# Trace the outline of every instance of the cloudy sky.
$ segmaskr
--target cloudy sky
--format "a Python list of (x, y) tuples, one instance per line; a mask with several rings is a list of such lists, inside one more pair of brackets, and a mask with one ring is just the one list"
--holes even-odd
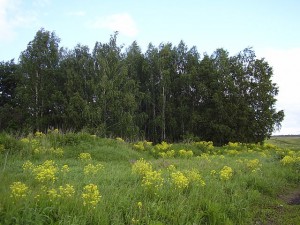
[(36, 32), (42, 27), (50, 31), (54, 31), (61, 40), (61, 46), (71, 48), (80, 43), (88, 46), (92, 49), (96, 41), (106, 42), (114, 31), (119, 31), (119, 43), (127, 46), (136, 40), (144, 52), (151, 41), (156, 46), (162, 42), (170, 42), (177, 45), (181, 39), (190, 47), (195, 45), (200, 53), (206, 52), (210, 54), (219, 47), (225, 48), (233, 55), (247, 47), (253, 47), (258, 58), (264, 57), (274, 69), (273, 81), (277, 83), (279, 87), (278, 101), (276, 106), (278, 110), (284, 109), (286, 116), (281, 129), (274, 134), (300, 134), (300, 63), (299, 59), (300, 51), (300, 0), (294, 0), (194, 0), (154, 0), (150, 1), (140, 0), (103, 1), (99, 0), (0, 0), (0, 61), (6, 61), (14, 58), (17, 62), (20, 52), (25, 50), (27, 45), (34, 37)]

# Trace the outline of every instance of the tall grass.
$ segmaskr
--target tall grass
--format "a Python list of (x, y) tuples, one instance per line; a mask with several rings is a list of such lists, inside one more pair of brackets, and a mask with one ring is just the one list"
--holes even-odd
[[(15, 138), (6, 134), (0, 134), (0, 142), (1, 156), (0, 165), (0, 224), (251, 224), (268, 222), (269, 208), (280, 205), (286, 209), (290, 207), (278, 199), (278, 195), (285, 189), (299, 185), (300, 181), (299, 164), (297, 160), (283, 165), (282, 160), (285, 156), (292, 155), (296, 160), (300, 153), (296, 150), (281, 149), (273, 145), (247, 145), (232, 143), (221, 148), (208, 147), (207, 143), (195, 143), (151, 146), (143, 143), (144, 148), (136, 148), (133, 144), (124, 142), (120, 139), (103, 139), (84, 133), (74, 133), (62, 134), (56, 131), (45, 135), (37, 133), (23, 138)], [(141, 175), (133, 172), (133, 167), (142, 159), (151, 166)], [(99, 196), (94, 192), (84, 199), (85, 187), (90, 184), (95, 185), (99, 191)], [(28, 187), (23, 196), (14, 195), (14, 188), (21, 193), (21, 185), (13, 182), (20, 182)], [(67, 184), (76, 191), (72, 194), (65, 190)], [(53, 166), (45, 167), (47, 160), (52, 160)], [(183, 154), (189, 150), (193, 151), (193, 156)], [(90, 157), (84, 158), (80, 153), (89, 153)], [(173, 150), (174, 154), (158, 154)], [(92, 168), (88, 173), (85, 169), (88, 165)], [(230, 167), (232, 174), (224, 169)], [(188, 174), (194, 174), (194, 179), (190, 178)], [(29, 167), (24, 166), (25, 161)], [(51, 169), (55, 172), (51, 175)]]

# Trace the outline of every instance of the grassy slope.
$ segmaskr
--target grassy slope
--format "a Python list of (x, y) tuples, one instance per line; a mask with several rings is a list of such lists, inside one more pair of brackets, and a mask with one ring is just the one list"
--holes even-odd
[[(287, 204), (286, 197), (289, 193), (293, 193), (294, 197), (298, 197), (295, 195), (300, 195), (300, 180), (290, 187), (282, 188), (277, 195), (277, 199), (276, 197), (269, 206), (262, 209), (264, 216), (265, 220), (269, 222), (269, 224), (279, 225), (284, 224), (288, 225), (291, 224), (296, 224), (294, 225), (300, 224), (300, 205), (291, 205)], [(274, 136), (265, 142), (268, 143), (273, 144), (281, 148), (294, 150), (295, 151), (300, 151), (300, 136)], [(297, 172), (300, 173), (299, 166)], [(278, 201), (278, 204), (275, 202)]]
[[(46, 154), (39, 155), (23, 154), (24, 151), (31, 152), (17, 142), (8, 147), (10, 152), (2, 151), (0, 163), (0, 224), (53, 224), (57, 223), (64, 224), (269, 224), (296, 224), (300, 221), (299, 206), (290, 206), (278, 197), (288, 189), (295, 188), (300, 182), (299, 167), (282, 166), (277, 158), (266, 150), (267, 156), (262, 156), (261, 151), (243, 152), (236, 154), (230, 154), (223, 152), (224, 158), (219, 155), (187, 159), (174, 158), (168, 159), (156, 159), (148, 153), (134, 151), (129, 144), (109, 139), (94, 138), (87, 135), (71, 135), (63, 137), (54, 135), (42, 141), (44, 145), (61, 146), (64, 150), (64, 157)], [(71, 168), (67, 176), (58, 175), (58, 180), (48, 186), (55, 188), (68, 183), (74, 186), (76, 192), (72, 200), (61, 202), (45, 200), (37, 203), (34, 199), (34, 195), (39, 192), (41, 186), (32, 175), (25, 174), (22, 170), (22, 164), (27, 160), (31, 160), (36, 166), (48, 159), (53, 159), (59, 167), (66, 164)], [(142, 182), (138, 176), (132, 173), (131, 168), (134, 162), (142, 157), (152, 163), (153, 168), (157, 171), (161, 170), (165, 183), (160, 191), (146, 190), (141, 186)], [(170, 182), (170, 173), (167, 169), (169, 165), (174, 165), (178, 171), (197, 169), (201, 174), (206, 184), (205, 188), (193, 185), (182, 191), (176, 190)], [(102, 198), (95, 211), (82, 206), (81, 191), (85, 185), (90, 183), (98, 185)], [(15, 181), (21, 181), (27, 184), (31, 191), (26, 201), (13, 203), (10, 194), (9, 185)], [(84, 175), (83, 169), (86, 164), (78, 159), (78, 155), (84, 151), (92, 154), (92, 164), (101, 163), (105, 167), (103, 171), (91, 176)], [(300, 138), (278, 138), (266, 142), (287, 146), (291, 149), (300, 149)], [(225, 165), (230, 166), (234, 171), (233, 177), (227, 181), (221, 181), (218, 175), (212, 176), (210, 171), (215, 170), (219, 172)], [(262, 166), (258, 172), (252, 173), (247, 166), (247, 161), (258, 158)], [(196, 148), (190, 145), (177, 144), (171, 147), (177, 151), (185, 147), (198, 152)], [(137, 206), (137, 202), (142, 202), (142, 207)], [(1, 145), (5, 138), (0, 137)], [(11, 151), (17, 151), (12, 155)]]
[(300, 136), (274, 136), (265, 142), (273, 144), (279, 147), (284, 148), (299, 150), (300, 150)]

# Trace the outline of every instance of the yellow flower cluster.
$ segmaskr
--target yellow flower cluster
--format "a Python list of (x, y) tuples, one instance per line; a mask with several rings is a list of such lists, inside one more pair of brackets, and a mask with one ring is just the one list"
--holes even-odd
[(158, 151), (166, 151), (171, 148), (172, 144), (168, 144), (167, 142), (163, 141), (159, 144), (156, 144), (155, 147)]
[(233, 148), (234, 149), (239, 147), (240, 145), (240, 143), (238, 142), (229, 142), (228, 145), (229, 148)]
[(176, 167), (172, 164), (168, 166), (167, 169), (168, 171), (172, 172), (176, 171)]
[(20, 182), (13, 182), (12, 186), (11, 184), (10, 187), (11, 193), (10, 197), (11, 197), (15, 199), (20, 199), (26, 197), (27, 193), (28, 195), (29, 189), (24, 183)]
[(22, 166), (24, 172), (32, 172), (34, 168), (34, 164), (30, 161), (28, 160), (24, 162)]
[(54, 147), (50, 148), (49, 152), (61, 157), (62, 155), (63, 157), (64, 150), (61, 148), (52, 148)]
[(238, 150), (234, 149), (228, 149), (230, 150), (226, 150), (226, 153), (229, 155), (238, 155), (240, 152)]
[(31, 141), (30, 139), (30, 144), (32, 148), (32, 149), (36, 149), (37, 148), (41, 145), (40, 141), (36, 139), (32, 139)]
[(20, 140), (22, 143), (29, 144), (30, 142), (31, 141), (27, 138), (23, 138)]
[(137, 205), (139, 209), (141, 209), (143, 205), (142, 202), (137, 202)]
[(122, 137), (117, 137), (116, 140), (120, 142), (125, 142), (124, 139), (120, 138)]
[(91, 154), (89, 153), (80, 153), (79, 157), (78, 158), (83, 161), (88, 161), (92, 159)]
[(61, 171), (64, 175), (65, 174), (69, 172), (70, 170), (69, 166), (65, 164), (65, 165), (62, 166)]
[(171, 173), (171, 180), (175, 187), (175, 189), (183, 190), (183, 189), (187, 188), (189, 184), (189, 180), (188, 179), (182, 172), (179, 171)]
[(34, 147), (33, 153), (36, 154), (41, 154), (46, 153), (47, 149), (45, 147), (39, 146), (35, 148)]
[(281, 160), (280, 162), (284, 165), (288, 165), (297, 163), (298, 161), (300, 164), (300, 157), (295, 155), (289, 156), (291, 155), (286, 155), (288, 156), (284, 156)]
[(60, 197), (56, 189), (54, 188), (52, 188), (47, 191), (47, 195), (52, 203), (53, 200), (54, 201)]
[(258, 159), (254, 159), (252, 160), (247, 160), (246, 163), (247, 168), (253, 172), (255, 172), (259, 170), (260, 170), (260, 169), (262, 165)]
[(99, 163), (95, 165), (91, 164), (89, 164), (84, 167), (84, 171), (83, 169), (85, 175), (96, 175), (99, 171), (103, 169), (105, 167), (101, 164)]
[(44, 132), (42, 132), (36, 131), (34, 135), (37, 137), (42, 137), (46, 135), (42, 133)]
[(173, 150), (169, 150), (165, 152), (159, 152), (158, 155), (163, 158), (173, 158), (175, 155), (175, 151)]
[(61, 157), (63, 156), (64, 150), (61, 148), (52, 148), (54, 147), (48, 148), (40, 146), (34, 149), (34, 151), (35, 154), (50, 154), (55, 155)]
[(190, 183), (192, 183), (196, 185), (197, 186), (199, 185), (203, 187), (204, 186), (206, 185), (205, 181), (202, 178), (200, 172), (196, 169), (191, 169), (193, 170), (189, 170), (185, 172), (186, 174), (186, 176)]
[(137, 143), (133, 145), (133, 148), (138, 151), (144, 151), (145, 149), (144, 142), (140, 141), (141, 142), (137, 142)]
[(152, 171), (152, 165), (148, 162), (146, 161), (142, 158), (138, 160), (132, 165), (132, 172), (141, 176), (144, 176), (147, 172)]
[(210, 175), (214, 176), (218, 174), (219, 173), (215, 170), (211, 170), (210, 173)]
[(193, 151), (189, 150), (186, 150), (182, 149), (180, 150), (179, 151), (179, 156), (183, 158), (191, 158), (193, 155)]
[(277, 146), (269, 143), (264, 143), (263, 148), (266, 149), (272, 150), (276, 150), (279, 148)]
[(146, 149), (152, 146), (152, 142), (145, 141), (141, 141), (136, 143), (133, 145), (133, 148), (138, 151), (143, 151), (148, 150)]
[(134, 224), (139, 224), (139, 219), (135, 219), (134, 216), (131, 221), (133, 225)]
[(72, 198), (74, 196), (75, 192), (75, 190), (73, 186), (69, 184), (65, 184), (67, 185), (61, 186), (60, 185), (58, 189), (52, 188), (51, 187), (48, 191), (47, 189), (47, 195), (50, 200), (51, 201), (55, 201), (61, 198), (63, 199)]
[(157, 171), (153, 170), (155, 171), (147, 171), (144, 176), (142, 180), (142, 186), (149, 190), (153, 190), (155, 194), (163, 185), (164, 179), (163, 179), (161, 171)]
[(55, 164), (54, 161), (50, 160), (46, 160), (43, 164), (36, 166), (33, 170), (34, 175), (35, 173), (35, 179), (42, 183), (50, 181), (53, 182), (57, 179), (56, 176), (57, 171), (58, 173), (58, 168)]
[(221, 169), (220, 174), (220, 179), (225, 181), (230, 179), (232, 177), (233, 173), (233, 171), (231, 167), (225, 166)]
[(261, 170), (262, 165), (259, 160), (260, 159), (254, 159), (250, 160), (246, 159), (242, 160), (243, 159), (237, 159), (236, 162), (241, 164), (245, 166), (246, 170), (253, 172), (256, 172)]
[(196, 142), (193, 144), (203, 152), (212, 152), (214, 149), (213, 142), (211, 141), (199, 141), (201, 142)]
[(74, 196), (75, 192), (75, 190), (73, 186), (69, 184), (65, 184), (64, 186), (60, 186), (59, 189), (60, 196), (64, 198), (70, 198)]
[(101, 196), (98, 189), (97, 185), (93, 184), (89, 184), (84, 187), (82, 195), (83, 203), (84, 206), (90, 206), (94, 208), (96, 207), (96, 206), (100, 200)]
[(207, 162), (211, 162), (210, 155), (207, 153), (202, 153), (201, 155), (196, 157), (198, 159), (202, 160), (206, 160)]

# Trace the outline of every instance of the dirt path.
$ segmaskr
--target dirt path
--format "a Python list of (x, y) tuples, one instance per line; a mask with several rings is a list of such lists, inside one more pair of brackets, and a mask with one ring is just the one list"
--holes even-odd
[(263, 213), (262, 214), (262, 218), (259, 219), (254, 222), (255, 225), (300, 225), (300, 185), (296, 188), (290, 189), (285, 191), (285, 192), (278, 196), (278, 200), (277, 204), (272, 204), (267, 207), (262, 209)]
[(300, 185), (299, 187), (279, 196), (279, 198), (283, 200), (286, 204), (291, 205), (300, 205)]

